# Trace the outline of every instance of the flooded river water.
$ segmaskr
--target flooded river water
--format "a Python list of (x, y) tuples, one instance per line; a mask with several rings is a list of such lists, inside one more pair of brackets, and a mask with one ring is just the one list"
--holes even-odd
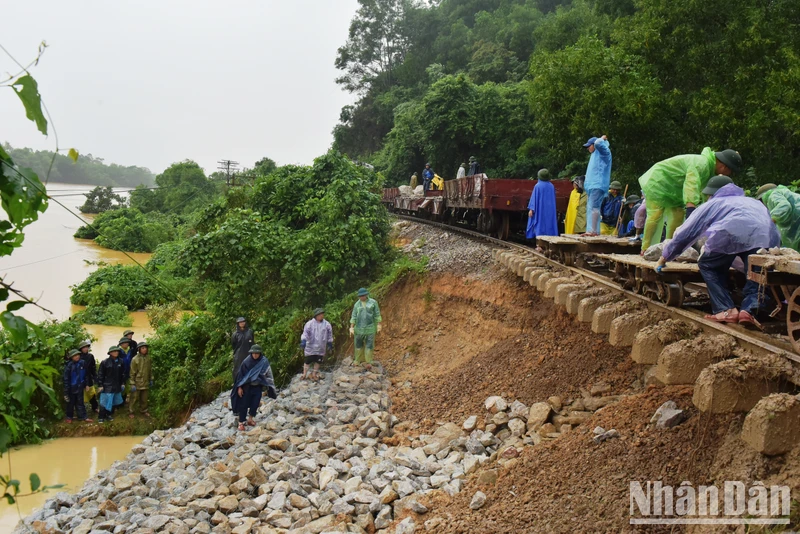
[[(70, 304), (70, 286), (80, 283), (97, 267), (93, 262), (100, 262), (130, 264), (134, 261), (123, 253), (98, 246), (91, 240), (74, 239), (73, 234), (83, 224), (62, 207), (51, 201), (47, 211), (35, 222), (26, 228), (24, 244), (10, 256), (0, 258), (0, 273), (7, 282), (13, 282), (15, 288), (23, 291), (28, 297), (36, 299), (45, 308), (51, 311), (52, 315), (30, 305), (23, 308), (20, 313), (28, 319), (37, 322), (52, 318), (61, 320), (66, 319), (81, 308)], [(76, 213), (85, 200), (83, 193), (90, 190), (91, 186), (71, 184), (50, 183), (47, 191)], [(92, 352), (103, 355), (108, 347), (117, 343), (125, 327), (87, 325), (88, 331), (99, 340)], [(151, 331), (144, 312), (133, 312), (132, 317), (137, 340), (142, 340)], [(144, 264), (151, 254), (129, 254), (137, 261)]]
[[(48, 313), (29, 305), (23, 308), (19, 313), (34, 322), (50, 319), (65, 320), (81, 308), (70, 304), (70, 286), (80, 283), (97, 267), (93, 262), (121, 263), (128, 264), (134, 261), (122, 253), (100, 247), (90, 240), (73, 239), (73, 234), (82, 223), (62, 207), (51, 201), (47, 211), (26, 229), (23, 246), (9, 256), (0, 258), (0, 273), (5, 280), (52, 312)], [(39, 445), (25, 446), (11, 452), (11, 465), (14, 477), (21, 480), (23, 492), (29, 491), (28, 474), (34, 472), (40, 476), (43, 484), (67, 484), (67, 490), (74, 491), (89, 477), (127, 455), (131, 447), (142, 440), (144, 436), (122, 436), (116, 437), (61, 438)], [(89, 191), (92, 186), (50, 183), (47, 191), (75, 212), (86, 199), (80, 194)], [(97, 340), (93, 349), (94, 354), (102, 358), (109, 346), (116, 345), (126, 327), (95, 325), (84, 325)], [(0, 533), (11, 532), (19, 518), (17, 506), (10, 506), (3, 501), (0, 505)], [(145, 312), (132, 312), (131, 316), (136, 340), (143, 340), (151, 331)], [(20, 499), (19, 512), (26, 515), (42, 504), (49, 495), (39, 494)], [(5, 454), (0, 460), (0, 474), (8, 474), (8, 459)], [(143, 265), (150, 254), (130, 254)]]
[[(10, 533), (19, 520), (19, 514), (24, 516), (42, 505), (47, 498), (59, 491), (76, 492), (87, 478), (108, 467), (115, 461), (125, 457), (133, 446), (141, 442), (144, 436), (121, 436), (112, 437), (63, 438), (48, 441), (39, 445), (23, 446), (10, 452), (12, 475), (21, 482), (21, 493), (27, 493), (30, 488), (28, 478), (29, 473), (36, 473), (40, 478), (43, 485), (66, 484), (65, 488), (20, 498), (17, 506), (8, 505), (4, 500), (0, 505), (0, 533)], [(8, 459), (5, 454), (0, 463), (0, 474), (9, 475)]]

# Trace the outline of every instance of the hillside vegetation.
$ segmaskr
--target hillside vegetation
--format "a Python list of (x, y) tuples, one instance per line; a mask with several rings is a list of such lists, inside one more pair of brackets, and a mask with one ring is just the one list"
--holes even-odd
[(614, 178), (630, 183), (655, 162), (680, 153), (698, 153), (705, 147), (738, 149), (749, 169), (745, 185), (761, 182), (789, 183), (800, 169), (800, 3), (790, 0), (763, 2), (709, 0), (682, 2), (662, 0), (444, 0), (430, 4), (408, 0), (359, 0), (360, 10), (351, 23), (349, 39), (339, 50), (336, 65), (342, 72), (339, 84), (360, 97), (356, 104), (342, 109), (340, 122), (334, 129), (335, 147), (352, 157), (374, 164), (392, 183), (403, 182), (429, 160), (442, 177), (455, 177), (458, 165), (474, 154), (490, 176), (529, 177), (541, 166), (557, 171), (579, 170), (588, 156), (580, 146), (592, 135), (608, 134), (614, 153)]

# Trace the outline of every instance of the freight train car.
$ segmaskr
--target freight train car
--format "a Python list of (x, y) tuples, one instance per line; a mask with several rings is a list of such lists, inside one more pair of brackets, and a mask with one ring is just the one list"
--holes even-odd
[[(524, 231), (527, 221), (527, 205), (537, 180), (515, 179), (489, 179), (484, 173), (444, 182), (444, 191), (428, 191), (424, 197), (403, 197), (398, 188), (384, 188), (383, 201), (390, 211), (418, 216), (424, 218), (444, 221), (450, 224), (465, 224), (475, 227), (480, 232), (507, 240), (511, 233)], [(572, 188), (571, 180), (552, 180), (556, 193), (556, 202), (560, 225), (565, 213)]]

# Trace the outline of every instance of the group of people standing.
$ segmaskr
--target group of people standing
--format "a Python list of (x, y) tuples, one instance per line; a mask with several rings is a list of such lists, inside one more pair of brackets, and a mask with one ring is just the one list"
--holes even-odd
[[(256, 424), (254, 419), (265, 391), (270, 398), (278, 398), (271, 366), (260, 345), (254, 343), (255, 336), (244, 317), (239, 317), (231, 339), (233, 351), (233, 370), (234, 382), (231, 394), (231, 408), (238, 418), (238, 430), (243, 431)], [(354, 365), (363, 365), (368, 370), (372, 369), (376, 333), (380, 333), (382, 320), (379, 306), (376, 300), (370, 297), (367, 288), (360, 288), (357, 293), (358, 299), (352, 309), (349, 333), (354, 339)], [(312, 314), (312, 318), (305, 323), (300, 338), (300, 347), (304, 355), (304, 362), (301, 380), (319, 381), (321, 377), (319, 369), (326, 355), (334, 351), (334, 341), (332, 325), (325, 318), (325, 309), (316, 307)]]
[[(100, 423), (113, 420), (113, 413), (129, 399), (129, 417), (134, 418), (138, 408), (144, 416), (149, 417), (148, 406), (148, 393), (153, 384), (152, 365), (147, 342), (136, 343), (133, 339), (133, 330), (127, 330), (117, 345), (109, 348), (107, 356), (98, 366), (96, 358), (91, 352), (91, 341), (85, 341), (69, 352), (63, 373), (64, 400), (66, 404), (66, 423), (72, 423), (74, 418), (86, 422), (94, 422), (87, 414), (87, 403), (98, 414)], [(126, 392), (126, 385), (130, 388)]]
[[(444, 190), (444, 179), (433, 170), (430, 163), (426, 163), (425, 168), (422, 172), (423, 182), (422, 184), (424, 192), (431, 190)], [(474, 156), (470, 156), (469, 163), (462, 163), (457, 170), (456, 179), (464, 178), (466, 176), (472, 176), (481, 173), (481, 167), (477, 160)], [(415, 189), (418, 185), (418, 176), (416, 172), (412, 174), (410, 181), (410, 188)]]
[[(760, 249), (782, 246), (800, 250), (800, 195), (783, 186), (767, 183), (757, 191), (754, 198), (746, 196), (742, 188), (734, 184), (732, 176), (744, 169), (740, 153), (730, 149), (715, 152), (707, 146), (698, 154), (679, 155), (656, 163), (638, 179), (643, 195), (622, 196), (620, 182), (611, 180), (612, 157), (607, 135), (590, 138), (583, 146), (591, 154), (585, 176), (575, 177), (565, 220), (565, 229), (567, 234), (633, 236), (633, 240), (641, 240), (641, 253), (666, 239), (657, 267), (658, 273), (670, 261), (702, 239), (706, 238), (698, 265), (709, 292), (713, 312), (705, 318), (722, 323), (736, 323), (761, 328), (756, 316), (759, 310), (758, 285), (749, 280), (743, 289), (743, 300), (739, 310), (735, 307), (727, 285), (728, 271), (738, 257), (747, 269), (748, 257)], [(558, 234), (555, 191), (547, 169), (541, 169), (530, 200), (527, 238)]]

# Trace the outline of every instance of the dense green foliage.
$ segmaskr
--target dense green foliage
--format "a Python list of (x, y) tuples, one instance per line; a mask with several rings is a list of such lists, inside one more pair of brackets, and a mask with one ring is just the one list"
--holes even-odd
[(631, 183), (655, 161), (681, 153), (699, 153), (704, 146), (737, 148), (752, 171), (739, 179), (745, 182), (789, 183), (800, 167), (800, 4), (788, 0), (766, 3), (709, 1), (676, 3), (659, 0), (448, 0), (429, 4), (402, 0), (361, 0), (347, 43), (340, 49), (335, 65), (344, 72), (338, 82), (361, 97), (357, 103), (342, 110), (340, 124), (334, 129), (335, 147), (352, 157), (372, 163), (393, 183), (403, 183), (428, 160), (442, 177), (454, 177), (458, 164), (475, 154), (490, 176), (530, 177), (541, 165), (558, 171), (585, 164), (587, 155), (580, 145), (590, 136), (608, 133), (614, 153), (615, 178)]
[(107, 248), (129, 252), (152, 252), (162, 243), (173, 241), (179, 234), (182, 222), (180, 218), (155, 212), (144, 214), (136, 208), (124, 208), (104, 212), (98, 215), (89, 226), (82, 226), (75, 233), (75, 238), (93, 239), (99, 244)]
[(112, 186), (97, 186), (85, 195), (87, 199), (79, 209), (82, 213), (97, 214), (110, 210), (120, 208), (126, 206), (126, 201), (121, 195), (114, 193)]
[[(154, 178), (153, 174), (149, 169), (135, 166), (123, 166), (112, 163), (107, 165), (102, 157), (94, 157), (90, 154), (77, 156), (77, 162), (65, 155), (56, 153), (53, 160), (54, 153), (46, 150), (35, 151), (28, 148), (14, 148), (6, 142), (3, 148), (19, 166), (28, 168), (41, 177), (49, 176), (48, 182), (53, 182), (110, 186), (136, 187), (140, 185), (151, 186)], [(53, 163), (51, 170), (51, 160)]]
[(72, 316), (71, 320), (83, 324), (95, 324), (119, 326), (132, 326), (132, 321), (128, 313), (128, 309), (123, 304), (113, 303), (106, 306), (98, 306), (90, 305), (84, 310), (78, 312)]
[(107, 306), (113, 304), (119, 304), (124, 306), (129, 310), (139, 310), (148, 305), (166, 302), (171, 295), (166, 289), (155, 280), (152, 275), (137, 265), (122, 265), (116, 264), (104, 266), (90, 274), (88, 278), (72, 288), (71, 302), (78, 305), (91, 306)]
[(381, 179), (367, 168), (355, 165), (339, 154), (330, 153), (319, 158), (309, 167), (285, 166), (256, 182), (250, 206), (220, 212), (221, 206), (209, 208), (216, 218), (203, 218), (204, 232), (189, 239), (185, 257), (193, 275), (201, 279), (206, 291), (206, 306), (215, 315), (232, 319), (238, 315), (252, 316), (261, 313), (274, 313), (288, 306), (306, 306), (336, 297), (369, 277), (387, 250), (388, 223), (385, 210), (380, 202)]
[[(82, 341), (91, 337), (77, 321), (58, 322), (48, 321), (28, 330), (28, 336), (20, 340), (7, 330), (0, 330), (0, 411), (5, 417), (5, 421), (15, 432), (14, 441), (22, 443), (36, 442), (49, 436), (47, 426), (42, 422), (63, 416), (61, 371), (64, 365), (65, 355)], [(4, 447), (8, 444), (7, 440), (0, 445)]]
[(155, 178), (157, 189), (138, 188), (131, 192), (130, 204), (132, 208), (136, 208), (145, 213), (156, 211), (175, 214), (187, 213), (203, 207), (215, 194), (216, 190), (214, 183), (207, 178), (202, 168), (195, 162), (188, 160), (173, 164)]

